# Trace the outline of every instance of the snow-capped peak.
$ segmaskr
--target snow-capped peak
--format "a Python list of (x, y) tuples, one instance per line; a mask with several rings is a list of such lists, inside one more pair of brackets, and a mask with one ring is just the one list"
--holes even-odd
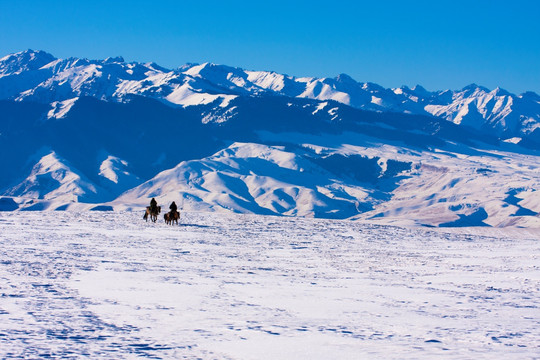
[(461, 89), (461, 92), (468, 95), (473, 94), (480, 93), (478, 92), (488, 93), (491, 91), (490, 90), (484, 87), (478, 85), (474, 83), (473, 83), (466, 86)]
[(124, 63), (125, 61), (123, 57), (122, 56), (118, 56), (116, 57), (107, 57), (103, 62), (104, 64), (119, 63)]
[(357, 84), (357, 82), (350, 76), (344, 73), (340, 74), (335, 78), (337, 82), (339, 82), (347, 84)]
[(420, 85), (418, 84), (411, 88), (411, 89), (413, 92), (419, 95), (424, 97), (428, 97), (432, 95), (432, 93)]
[(44, 51), (35, 51), (30, 49), (28, 50), (8, 55), (0, 59), (0, 77), (8, 75), (19, 74), (23, 72), (23, 71), (36, 70), (49, 63), (57, 59), (54, 56)]
[(490, 92), (492, 94), (498, 96), (509, 96), (512, 94), (506, 90), (499, 87), (496, 88)]

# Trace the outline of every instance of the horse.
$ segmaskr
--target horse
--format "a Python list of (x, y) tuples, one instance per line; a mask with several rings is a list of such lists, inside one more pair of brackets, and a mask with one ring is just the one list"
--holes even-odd
[(165, 213), (164, 216), (165, 223), (169, 225), (173, 225), (173, 222), (176, 222), (177, 225), (180, 217), (180, 213), (179, 211), (175, 211), (174, 214), (171, 210), (171, 212)]
[(143, 218), (144, 220), (148, 221), (148, 217), (150, 217), (150, 220), (154, 222), (158, 221), (157, 220), (158, 214), (159, 214), (161, 210), (161, 206), (157, 206), (156, 209), (156, 211), (152, 212), (150, 206), (147, 206)]

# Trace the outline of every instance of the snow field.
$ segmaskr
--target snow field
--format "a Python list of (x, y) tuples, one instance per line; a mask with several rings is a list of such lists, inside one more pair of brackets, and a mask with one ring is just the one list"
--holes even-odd
[(426, 358), (531, 359), (540, 357), (540, 279), (538, 231), (531, 229), (443, 229), (404, 228), (356, 222), (210, 213), (182, 213), (181, 226), (165, 226), (161, 216), (157, 224), (143, 222), (140, 212), (20, 212), (0, 214), (0, 358), (114, 358), (293, 359)]

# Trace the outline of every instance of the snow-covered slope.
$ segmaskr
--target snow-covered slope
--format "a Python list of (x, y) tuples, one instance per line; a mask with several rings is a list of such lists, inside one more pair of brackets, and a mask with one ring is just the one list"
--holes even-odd
[[(183, 162), (174, 168), (160, 173), (154, 178), (127, 192), (114, 201), (115, 208), (135, 207), (144, 205), (148, 198), (154, 197), (163, 203), (179, 200), (187, 209), (194, 210), (228, 211), (277, 215), (346, 218), (370, 209), (380, 201), (375, 197), (381, 190), (374, 191), (373, 181), (382, 186), (382, 182), (389, 182), (402, 171), (386, 176), (384, 169), (380, 167), (387, 164), (384, 159), (355, 156), (347, 157), (335, 154), (323, 157), (318, 157), (307, 149), (299, 149), (295, 152), (286, 150), (284, 146), (271, 146), (248, 143), (236, 143), (206, 159)], [(356, 173), (343, 174), (341, 165), (356, 166)], [(404, 172), (411, 164), (399, 163)], [(360, 173), (365, 173), (363, 180)]]
[(141, 182), (140, 178), (130, 172), (129, 164), (127, 161), (115, 156), (102, 152), (101, 158), (105, 158), (101, 163), (99, 167), (99, 184), (110, 193), (118, 195), (128, 189), (140, 184)]
[(445, 93), (440, 93), (437, 100), (433, 99), (425, 106), (425, 110), (434, 115), (452, 121), (457, 124), (462, 124), (477, 128), (493, 129), (498, 133), (507, 136), (529, 134), (540, 126), (540, 97), (534, 93), (527, 93), (517, 96), (499, 88), (492, 91), (475, 85), (471, 85), (459, 91), (452, 93), (448, 100), (444, 102)]
[(1, 58), (0, 59), (0, 77), (18, 75), (22, 73), (39, 69), (56, 60), (56, 58), (52, 55), (43, 51), (38, 51), (28, 50), (22, 52), (10, 54)]
[[(482, 152), (467, 155), (443, 151), (435, 153), (403, 153), (402, 149), (386, 145), (366, 148), (351, 144), (337, 148), (323, 147), (311, 143), (293, 150), (283, 147), (244, 143), (236, 143), (210, 157), (181, 163), (172, 169), (161, 172), (155, 177), (127, 192), (110, 204), (118, 209), (143, 208), (152, 196), (165, 206), (174, 200), (189, 211), (219, 211), (313, 217), (370, 219), (381, 223), (415, 225), (446, 226), (513, 226), (540, 227), (540, 180), (536, 175), (538, 158), (501, 152)], [(318, 143), (324, 143), (325, 139), (320, 138)]]
[[(538, 168), (540, 161), (539, 96), (531, 92), (516, 96), (497, 88), (493, 91), (473, 85), (458, 91), (430, 92), (421, 87), (389, 89), (370, 83), (359, 83), (343, 73), (335, 78), (303, 78), (262, 71), (251, 71), (208, 63), (169, 70), (152, 63), (126, 63), (121, 57), (102, 60), (56, 59), (48, 53), (28, 51), (0, 58), (0, 153), (10, 155), (0, 157), (0, 195), (0, 209), (132, 209), (144, 207), (152, 196), (165, 205), (174, 199), (188, 209), (297, 216), (369, 219), (389, 223), (441, 226), (485, 225), (498, 226), (539, 226)], [(35, 154), (45, 148), (51, 150), (35, 159)]]
[[(430, 92), (419, 86), (412, 89), (407, 87), (387, 89), (376, 84), (358, 82), (345, 74), (332, 78), (310, 78), (289, 76), (266, 71), (248, 71), (238, 68), (208, 63), (197, 65), (189, 64), (170, 71), (153, 63), (126, 63), (121, 57), (102, 60), (92, 60), (72, 58), (60, 60), (42, 51), (29, 50), (0, 58), (0, 99), (25, 100), (51, 104), (52, 117), (59, 105), (81, 96), (89, 96), (108, 101), (124, 101), (133, 95), (154, 98), (172, 106), (189, 106), (204, 105), (215, 102), (226, 104), (237, 96), (255, 96), (276, 95), (294, 98), (308, 98), (322, 101), (333, 100), (356, 108), (373, 111), (385, 111), (432, 115), (460, 124), (491, 131), (502, 137), (520, 137), (531, 133), (540, 126), (540, 96), (531, 92), (515, 95), (498, 88), (492, 91), (474, 84), (457, 91), (442, 91)], [(70, 109), (65, 106), (59, 106), (64, 112)]]
[(61, 157), (54, 151), (42, 148), (37, 154), (31, 157), (29, 161), (33, 159), (39, 159), (31, 168), (29, 173), (24, 180), (17, 179), (16, 185), (4, 190), (3, 195), (17, 198), (17, 202), (21, 202), (21, 206), (29, 210), (44, 210), (48, 209), (55, 210), (65, 209), (78, 203), (98, 203), (110, 200), (127, 190), (141, 183), (140, 178), (128, 172), (128, 165), (126, 161), (110, 155), (100, 164), (99, 173), (95, 181), (90, 180), (83, 172), (76, 168), (68, 161)]
[(173, 359), (284, 359), (495, 359), (508, 360), (537, 359), (540, 345), (538, 254), (538, 229), (417, 229), (373, 225), (360, 222), (227, 214), (182, 212), (179, 226), (145, 223), (140, 212), (38, 212), (34, 213), (0, 213), (0, 275), (2, 282), (0, 313), (0, 359), (87, 358), (95, 360), (148, 358)]
[(76, 170), (71, 167), (53, 151), (41, 157), (37, 163), (33, 166), (29, 175), (19, 184), (6, 191), (4, 195), (49, 200), (53, 200), (57, 203), (64, 203), (93, 200), (98, 194), (98, 188)]

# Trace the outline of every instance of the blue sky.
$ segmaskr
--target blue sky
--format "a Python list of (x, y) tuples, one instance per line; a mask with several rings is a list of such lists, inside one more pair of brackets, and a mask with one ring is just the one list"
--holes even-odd
[(50, 1), (0, 0), (0, 55), (28, 49), (45, 50), (60, 58), (73, 56), (97, 59), (121, 55), (128, 61), (153, 61), (170, 69), (188, 62), (212, 62), (256, 70), (271, 70), (297, 76), (334, 76), (345, 72), (359, 81), (370, 81), (389, 87), (420, 84), (430, 90), (451, 88), (456, 90), (474, 82), (492, 89), (498, 86), (517, 93), (530, 90), (540, 93), (540, 3), (533, 0), (401, 1), (246, 1)]

